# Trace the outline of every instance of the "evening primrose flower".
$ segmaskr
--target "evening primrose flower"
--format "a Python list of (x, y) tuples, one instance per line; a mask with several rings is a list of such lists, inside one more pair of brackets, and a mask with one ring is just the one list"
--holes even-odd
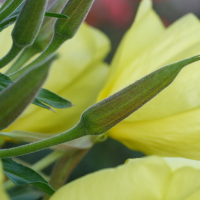
[(66, 198), (72, 200), (86, 200), (90, 199), (101, 200), (131, 200), (135, 199), (140, 200), (158, 200), (162, 199), (169, 200), (195, 200), (200, 198), (200, 162), (182, 158), (165, 158), (154, 156), (150, 157), (135, 159), (131, 159), (123, 165), (113, 169), (106, 169), (87, 175), (68, 184), (57, 191), (49, 200), (65, 200)]
[[(163, 156), (177, 156), (195, 159), (200, 159), (200, 144), (199, 146), (200, 137), (200, 64), (197, 62), (185, 68), (181, 72), (171, 85), (137, 111), (109, 131), (107, 135), (123, 143), (128, 147), (132, 149), (141, 151), (147, 154), (155, 154)], [(135, 81), (157, 69), (163, 66), (200, 53), (200, 22), (193, 14), (189, 14), (181, 18), (166, 29), (157, 15), (152, 9), (152, 5), (150, 0), (142, 0), (134, 23), (123, 39), (111, 64), (111, 68), (105, 86), (99, 96), (98, 100), (103, 99), (125, 87)]]
[(0, 160), (0, 194), (1, 200), (9, 200), (8, 196), (5, 192), (2, 185), (4, 180), (4, 178), (3, 169), (2, 164)]
[[(103, 61), (109, 50), (109, 41), (105, 35), (99, 31), (85, 24), (83, 24), (76, 36), (72, 39), (66, 42), (58, 51), (59, 57), (55, 62), (50, 72), (48, 79), (43, 87), (48, 89), (65, 98), (70, 100), (74, 105), (73, 107), (65, 109), (58, 110), (54, 113), (48, 110), (38, 107), (34, 105), (30, 105), (23, 115), (18, 119), (7, 129), (2, 131), (6, 132), (16, 130), (43, 133), (58, 133), (63, 132), (73, 127), (79, 120), (81, 113), (91, 105), (94, 103), (100, 90), (103, 86), (108, 70), (107, 65)], [(5, 29), (0, 36), (0, 45), (6, 48), (9, 41), (7, 29)], [(0, 49), (0, 53), (3, 54), (4, 49)]]

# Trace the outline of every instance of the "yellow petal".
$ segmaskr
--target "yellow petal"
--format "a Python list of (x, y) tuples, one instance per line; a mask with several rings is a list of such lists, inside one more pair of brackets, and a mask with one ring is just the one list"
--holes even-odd
[(158, 200), (162, 199), (169, 200), (180, 200), (191, 199), (195, 196), (198, 200), (200, 197), (200, 162), (196, 161), (193, 161), (181, 158), (176, 159), (156, 157), (150, 157), (130, 160), (125, 164), (114, 169), (107, 169), (99, 171), (81, 178), (70, 183), (58, 190), (49, 200), (64, 200), (67, 198), (71, 200), (86, 200), (90, 199), (101, 200), (120, 200), (124, 199), (129, 200), (135, 199), (140, 200)]
[[(190, 14), (182, 18), (176, 22), (159, 36), (147, 47), (143, 51), (136, 59), (134, 57), (128, 64), (124, 61), (124, 67), (112, 83), (112, 86), (106, 85), (103, 91), (104, 95), (109, 95), (116, 92), (151, 72), (163, 66), (190, 56), (200, 53), (200, 22), (196, 17)], [(198, 67), (198, 62), (183, 70), (178, 77), (176, 81), (159, 95), (149, 102), (142, 108), (129, 117), (127, 120), (132, 121), (150, 120), (163, 117), (194, 108), (195, 107), (200, 105), (200, 91), (198, 90), (200, 83), (200, 71)], [(104, 90), (110, 89), (110, 93), (106, 94)], [(125, 47), (130, 51), (129, 47)], [(116, 66), (116, 72), (118, 69)]]
[(0, 32), (0, 48), (1, 46), (0, 51), (0, 58), (1, 58), (6, 55), (6, 54), (10, 49), (12, 45), (11, 31), (12, 31), (13, 26), (11, 26), (7, 28)]
[(128, 74), (127, 65), (134, 60), (138, 58), (138, 56), (143, 54), (145, 50), (153, 41), (157, 39), (157, 37), (163, 33), (165, 29), (160, 19), (157, 15), (152, 8), (151, 0), (143, 0), (139, 8), (136, 18), (136, 22), (132, 26), (127, 32), (124, 37), (115, 55), (110, 68), (109, 73), (106, 84), (106, 86), (100, 94), (99, 99), (102, 99), (111, 94), (114, 86), (119, 78), (119, 82), (124, 85), (122, 81), (121, 76), (122, 71), (126, 70)]
[(200, 108), (199, 108), (188, 111), (179, 114), (168, 117), (155, 120), (151, 120), (140, 122), (129, 122), (125, 121), (119, 124), (110, 130), (109, 136), (115, 139), (120, 141), (130, 148), (132, 149), (141, 151), (147, 154), (154, 154), (164, 156), (177, 156), (199, 160), (200, 160), (200, 147), (199, 143), (200, 139)]
[(0, 162), (0, 199), (3, 200), (9, 200), (9, 198), (7, 194), (5, 192), (3, 188), (3, 185), (2, 185), (4, 181), (4, 177), (2, 165), (1, 160)]
[(22, 116), (7, 129), (3, 131), (19, 130), (46, 133), (57, 133), (65, 131), (75, 125), (78, 121), (82, 112), (94, 103), (100, 90), (103, 86), (108, 70), (108, 68), (106, 64), (102, 62), (109, 50), (109, 41), (105, 35), (95, 29), (88, 26), (85, 23), (74, 38), (66, 42), (58, 51), (60, 57), (55, 62), (50, 72), (50, 75), (44, 87), (70, 100), (74, 105), (73, 107), (65, 109), (56, 110), (56, 113), (31, 105), (29, 107)]
[[(199, 61), (183, 69), (173, 83), (158, 95), (118, 125), (109, 131), (109, 136), (120, 141), (132, 149), (138, 150), (150, 154), (155, 154), (165, 156), (182, 156), (187, 158), (200, 159), (198, 152), (200, 151), (198, 143), (200, 140), (200, 120), (199, 116), (200, 98), (200, 74)], [(149, 34), (149, 28), (145, 29), (145, 13), (150, 5), (148, 0), (143, 0), (140, 6), (136, 19), (131, 29), (127, 34), (131, 33), (133, 37), (141, 37), (137, 40), (129, 38), (125, 44), (126, 34), (112, 64), (112, 70), (109, 74), (107, 82), (100, 95), (98, 101), (116, 92), (142, 77), (163, 66), (200, 53), (200, 23), (197, 17), (191, 14), (186, 15), (174, 23), (168, 28), (159, 32), (145, 47), (142, 42)], [(122, 53), (126, 51), (133, 52), (133, 56), (128, 58)], [(144, 35), (140, 33), (138, 26), (144, 26)], [(116, 61), (119, 57), (122, 61), (121, 63)], [(152, 17), (152, 21), (159, 21)], [(149, 11), (153, 12), (150, 6)], [(140, 49), (135, 53), (135, 49)], [(128, 42), (132, 43), (131, 47)], [(154, 29), (155, 33), (158, 31)]]

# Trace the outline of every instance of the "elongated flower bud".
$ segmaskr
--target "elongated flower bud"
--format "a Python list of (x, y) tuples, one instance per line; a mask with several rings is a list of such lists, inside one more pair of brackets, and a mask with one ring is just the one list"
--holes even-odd
[[(41, 52), (45, 50), (46, 46), (47, 47), (51, 40), (54, 32), (53, 27), (55, 20), (55, 18), (46, 17), (41, 27), (39, 32), (36, 37), (33, 44), (24, 50), (18, 58), (8, 70), (6, 73), (8, 75), (13, 73), (19, 69), (32, 57), (36, 54)], [(53, 3), (48, 11), (51, 12), (55, 13), (59, 13), (65, 4), (66, 2), (66, 0), (58, 0), (58, 1)]]
[(82, 115), (80, 123), (83, 123), (85, 128), (89, 135), (97, 135), (103, 133), (107, 131), (127, 117), (146, 103), (158, 94), (172, 82), (176, 77), (183, 67), (196, 61), (200, 60), (200, 56), (196, 56), (189, 58), (173, 64), (168, 65), (157, 70), (137, 81), (116, 93), (103, 100), (87, 109)]
[(46, 8), (48, 0), (26, 0), (24, 5), (18, 17), (14, 28), (12, 32), (13, 45), (12, 46), (10, 50), (0, 61), (0, 68), (2, 68), (5, 66), (15, 58), (22, 50), (28, 46), (32, 45), (39, 31), (43, 21)]
[(67, 40), (73, 37), (78, 30), (80, 26), (84, 21), (94, 1), (95, 0), (68, 0), (68, 1), (61, 13), (62, 14), (66, 15), (70, 18), (57, 19), (54, 28), (54, 35), (52, 40), (48, 47), (44, 50), (42, 54), (31, 63), (15, 73), (11, 74), (10, 77), (13, 81), (14, 80), (22, 74), (28, 69), (32, 66), (36, 64), (51, 55)]
[(66, 40), (72, 38), (76, 33), (80, 27), (80, 26), (84, 21), (94, 1), (95, 0), (69, 0), (65, 6), (62, 11), (62, 14), (69, 16), (69, 19), (57, 19), (56, 23), (55, 24), (55, 34), (57, 34), (61, 36)]
[(43, 21), (46, 8), (48, 0), (26, 0), (25, 4), (22, 9), (17, 20), (14, 28), (12, 32), (13, 43), (17, 44), (19, 46), (24, 46), (22, 47), (30, 46), (34, 41), (39, 31)]
[[(44, 20), (44, 21), (39, 33), (36, 38), (33, 45), (34, 45), (35, 49), (36, 47), (38, 48), (40, 52), (44, 50), (47, 47), (51, 40), (53, 36), (54, 30), (53, 31), (53, 26), (55, 22), (56, 18), (51, 17), (46, 17)], [(48, 11), (49, 12), (56, 13), (60, 13), (60, 12), (65, 4), (66, 2), (66, 0), (58, 0), (58, 1), (53, 3)]]

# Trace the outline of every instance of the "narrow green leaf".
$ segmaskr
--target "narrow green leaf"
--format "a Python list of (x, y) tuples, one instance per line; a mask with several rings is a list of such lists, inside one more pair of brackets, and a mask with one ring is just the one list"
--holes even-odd
[(27, 186), (21, 186), (13, 188), (11, 192), (9, 194), (11, 200), (38, 200), (43, 196), (43, 192), (35, 188), (30, 185), (25, 185)]
[[(0, 23), (0, 32), (9, 26), (13, 24), (16, 20), (24, 4), (24, 3), (19, 7), (17, 8), (19, 9), (17, 9), (8, 17)], [(45, 12), (45, 16), (47, 17), (62, 18), (70, 18), (66, 15), (57, 13)]]
[(30, 168), (16, 162), (9, 158), (7, 159), (2, 159), (4, 171), (7, 176), (11, 181), (17, 185), (21, 186), (24, 185), (31, 184), (35, 187), (41, 190), (51, 196), (55, 191), (53, 189), (45, 179), (39, 174)]
[(48, 90), (43, 88), (44, 89), (41, 89), (37, 96), (37, 99), (55, 108), (61, 109), (62, 108), (67, 108), (72, 106), (72, 103), (64, 98)]
[(6, 28), (11, 25), (16, 21), (17, 17), (15, 16), (14, 16), (10, 18), (9, 19), (4, 21), (0, 23), (0, 32)]
[(0, 8), (0, 12), (4, 10), (13, 0), (5, 0), (3, 4)]
[(52, 111), (55, 112), (52, 108), (46, 105), (36, 98), (35, 98), (33, 102), (31, 103), (38, 106)]
[(0, 92), (11, 84), (13, 83), (11, 79), (7, 76), (1, 73), (0, 74)]
[[(9, 78), (9, 77), (4, 74), (0, 73), (0, 92), (11, 84), (14, 82)], [(32, 103), (43, 108), (51, 110), (54, 112), (55, 112), (52, 108), (46, 105), (36, 98), (35, 98), (33, 102)]]
[(35, 96), (45, 80), (47, 76), (50, 65), (52, 61), (56, 57), (53, 57), (48, 60), (42, 63), (40, 63), (26, 72), (18, 79), (7, 87), (7, 88), (0, 92), (0, 124), (0, 130), (4, 129), (12, 123), (23, 111), (32, 101)]
[(16, 20), (18, 16), (21, 11), (21, 10), (24, 5), (24, 1), (15, 11), (0, 23), (0, 32), (4, 29), (13, 24)]
[(69, 18), (69, 16), (66, 16), (68, 15), (58, 13), (46, 12), (45, 15), (46, 17), (50, 17), (61, 18)]
[(11, 15), (12, 15), (15, 10), (22, 4), (24, 0), (13, 0), (5, 9), (0, 12), (0, 21), (3, 21), (4, 20)]
[[(56, 112), (50, 107), (51, 106), (55, 108), (67, 108), (72, 106), (72, 104), (69, 100), (65, 99), (62, 97), (46, 89), (41, 89), (38, 94), (37, 96), (32, 103), (43, 108), (50, 110), (54, 112)], [(11, 84), (14, 82), (7, 76), (7, 75), (0, 73), (0, 92)], [(50, 106), (45, 105), (47, 104), (50, 105)], [(44, 104), (45, 102), (46, 104)], [(41, 102), (42, 101), (44, 102)]]

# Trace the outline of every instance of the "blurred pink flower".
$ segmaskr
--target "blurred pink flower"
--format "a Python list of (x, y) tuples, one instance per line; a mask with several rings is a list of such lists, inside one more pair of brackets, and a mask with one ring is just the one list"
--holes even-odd
[(101, 27), (105, 25), (111, 25), (117, 28), (121, 28), (126, 27), (132, 22), (135, 12), (133, 0), (96, 0), (88, 16), (86, 21), (91, 25), (98, 27)]

